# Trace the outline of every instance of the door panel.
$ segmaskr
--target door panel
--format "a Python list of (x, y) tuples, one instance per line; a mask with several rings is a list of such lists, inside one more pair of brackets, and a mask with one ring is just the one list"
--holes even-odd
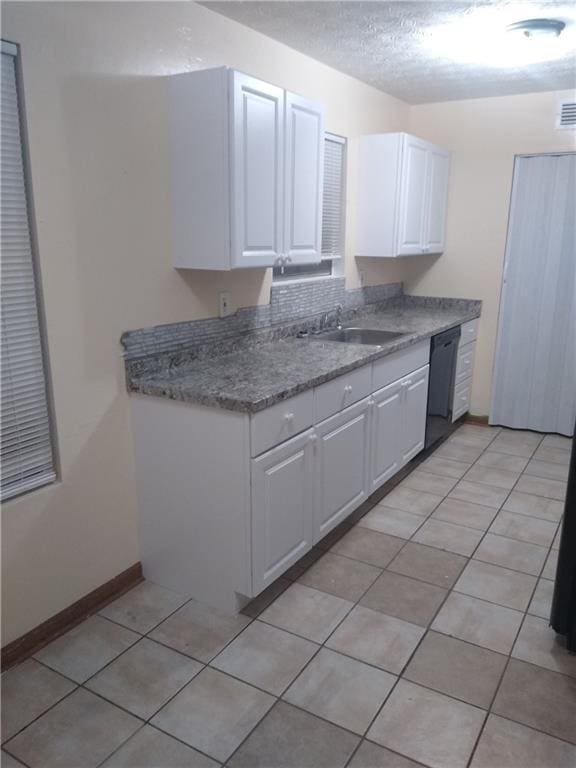
[(324, 114), (321, 106), (293, 94), (286, 92), (286, 151), (284, 252), (292, 264), (317, 262), (321, 260), (321, 230), (324, 152)]
[(428, 391), (429, 366), (425, 366), (404, 379), (402, 383), (404, 392), (403, 415), (403, 426), (401, 436), (401, 453), (402, 465), (406, 464), (424, 448)]
[(428, 144), (410, 136), (405, 136), (402, 164), (402, 181), (400, 193), (400, 206), (397, 237), (397, 254), (402, 255), (408, 255), (419, 254), (423, 252), (423, 231), (427, 193), (427, 168)]
[(257, 594), (272, 582), (312, 547), (312, 518), (313, 492), (311, 478), (312, 442), (313, 430), (309, 430), (252, 461), (252, 563), (253, 595)]
[(429, 196), (428, 209), (426, 213), (426, 219), (424, 241), (424, 248), (431, 253), (440, 253), (444, 250), (447, 206), (449, 167), (449, 153), (433, 146), (429, 151), (428, 158), (428, 182)]
[(492, 387), (490, 423), (515, 428), (572, 435), (576, 418), (576, 344), (573, 339), (576, 321), (576, 154), (517, 156), (515, 163)]
[(370, 402), (367, 398), (315, 427), (318, 438), (315, 471), (315, 485), (314, 544), (318, 541), (362, 503), (368, 494), (369, 419)]
[(402, 394), (403, 390), (401, 381), (396, 381), (375, 393), (373, 397), (374, 402), (372, 413), (371, 467), (370, 477), (371, 491), (375, 490), (398, 471), (401, 465), (400, 442), (400, 434), (402, 426)]
[(232, 217), (232, 259), (234, 267), (272, 266), (282, 253), (284, 105), (284, 90), (237, 72), (232, 72), (232, 134), (233, 138), (232, 157), (233, 178)]

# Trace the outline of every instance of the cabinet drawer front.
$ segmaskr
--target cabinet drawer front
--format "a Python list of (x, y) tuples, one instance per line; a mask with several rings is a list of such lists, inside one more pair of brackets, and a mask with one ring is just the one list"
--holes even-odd
[(458, 354), (455, 379), (455, 383), (458, 384), (472, 376), (474, 361), (476, 342), (471, 343), (460, 347)]
[(461, 333), (460, 346), (461, 348), (473, 341), (477, 339), (479, 319), (475, 319), (465, 323), (461, 325)]
[(427, 340), (393, 354), (373, 364), (373, 391), (377, 390), (405, 376), (429, 363), (430, 349), (430, 341)]
[(251, 456), (256, 456), (268, 449), (285, 441), (311, 426), (313, 422), (313, 391), (309, 390), (279, 403), (253, 415), (251, 419)]
[(472, 378), (468, 378), (456, 386), (454, 394), (452, 422), (454, 421), (468, 411), (470, 407), (472, 384)]
[(372, 385), (372, 365), (367, 365), (317, 387), (314, 391), (314, 423), (317, 424), (327, 418), (370, 394)]

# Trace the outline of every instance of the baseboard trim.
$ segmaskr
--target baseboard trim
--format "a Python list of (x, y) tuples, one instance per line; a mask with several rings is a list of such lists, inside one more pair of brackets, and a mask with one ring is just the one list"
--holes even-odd
[(469, 423), (482, 426), (489, 426), (488, 422), (489, 418), (486, 414), (485, 416), (468, 414), (464, 418), (464, 423)]
[(137, 562), (129, 568), (28, 632), (24, 635), (9, 643), (1, 649), (1, 667), (2, 671), (24, 660), (48, 643), (81, 622), (90, 615), (95, 613), (107, 604), (143, 580), (142, 567), (141, 563)]

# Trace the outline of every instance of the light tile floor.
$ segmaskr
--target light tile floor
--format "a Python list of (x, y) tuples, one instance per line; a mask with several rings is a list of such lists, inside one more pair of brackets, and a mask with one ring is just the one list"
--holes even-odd
[(211, 768), (222, 764), (235, 768), (467, 768), (576, 768), (576, 657), (566, 653), (548, 624), (571, 441), (559, 437), (465, 425), (377, 504), (373, 497), (354, 518), (329, 536), (238, 616), (226, 616), (150, 583), (142, 584), (2, 676), (2, 766), (56, 767)]

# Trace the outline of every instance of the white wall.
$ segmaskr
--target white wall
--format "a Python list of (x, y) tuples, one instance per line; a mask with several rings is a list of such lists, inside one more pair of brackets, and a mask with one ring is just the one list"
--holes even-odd
[(446, 252), (439, 258), (420, 258), (407, 265), (405, 291), (419, 294), (477, 298), (484, 300), (476, 357), (471, 412), (478, 415), (488, 415), (489, 409), (492, 369), (497, 328), (499, 303), (514, 158), (518, 154), (572, 151), (576, 148), (574, 131), (555, 130), (555, 114), (558, 100), (575, 96), (566, 91), (431, 104), (411, 108), (410, 132), (451, 149), (452, 157)]
[[(408, 106), (206, 9), (187, 2), (67, 3), (5, 3), (2, 8), (3, 38), (19, 43), (21, 48), (39, 248), (62, 473), (60, 482), (4, 504), (2, 519), (3, 643), (13, 640), (139, 560), (129, 409), (119, 343), (123, 330), (217, 314), (217, 291), (228, 288), (237, 307), (269, 301), (270, 270), (258, 270), (232, 275), (176, 272), (169, 264), (169, 188), (163, 84), (160, 75), (227, 64), (327, 104), (327, 130), (350, 137), (368, 132), (406, 129), (409, 117)], [(366, 266), (366, 282), (397, 279), (403, 269), (398, 265), (375, 264)], [(357, 275), (351, 252), (354, 226), (349, 218), (347, 272), (348, 285), (356, 285)], [(354, 208), (354, 184), (349, 185), (350, 211)], [(354, 145), (351, 141), (350, 166), (354, 167)]]

